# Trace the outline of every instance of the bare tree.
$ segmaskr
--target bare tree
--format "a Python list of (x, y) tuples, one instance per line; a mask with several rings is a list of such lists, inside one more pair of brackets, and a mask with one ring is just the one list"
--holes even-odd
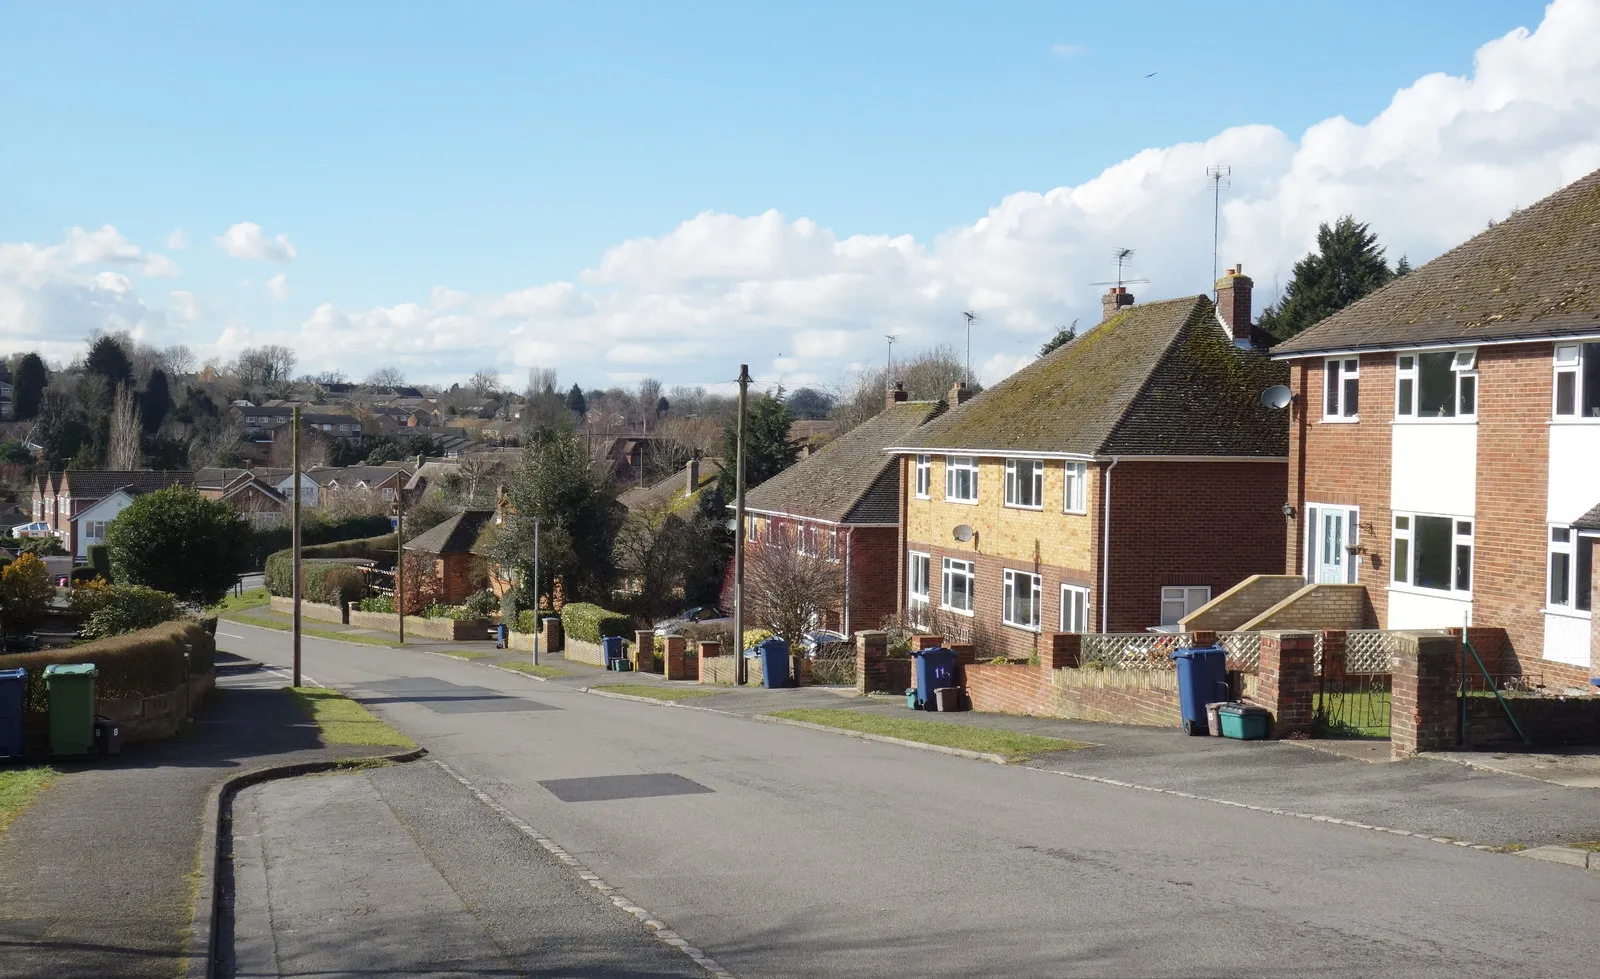
[(165, 348), (161, 353), (169, 374), (175, 377), (193, 374), (197, 366), (197, 360), (192, 350), (186, 345), (179, 344)]
[(493, 491), (493, 480), (505, 474), (505, 468), (499, 460), (491, 456), (478, 455), (462, 457), (457, 469), (461, 482), (461, 504), (467, 507), (475, 507), (480, 505), (480, 496), (483, 503), (493, 503), (487, 498)]
[(837, 434), (842, 434), (881, 411), (884, 407), (886, 387), (895, 382), (904, 382), (910, 400), (936, 401), (945, 398), (956, 381), (965, 381), (975, 392), (978, 388), (975, 378), (968, 373), (962, 359), (953, 347), (945, 345), (932, 348), (905, 359), (898, 359), (894, 364), (892, 378), (888, 367), (875, 367), (860, 374), (853, 387), (841, 393), (831, 416), (840, 422)]
[(242, 350), (235, 362), (233, 370), (240, 381), (249, 386), (262, 386), (286, 382), (291, 379), (297, 359), (293, 349), (280, 345), (272, 344)]
[(558, 388), (557, 372), (551, 368), (540, 368), (536, 367), (529, 369), (527, 395), (530, 400), (541, 394), (555, 393)]
[(383, 388), (396, 388), (405, 385), (405, 378), (403, 373), (398, 367), (386, 366), (373, 371), (367, 378), (365, 383), (372, 387)]
[(469, 385), (478, 397), (483, 398), (499, 393), (501, 389), (500, 374), (492, 368), (485, 368), (474, 372), (469, 381)]
[(842, 607), (844, 582), (841, 563), (822, 556), (813, 556), (801, 553), (801, 548), (780, 543), (776, 546), (763, 546), (751, 554), (746, 566), (746, 605), (751, 621), (787, 641), (795, 655), (800, 654), (800, 644), (805, 633), (816, 627), (824, 613), (838, 613)]
[(142, 425), (136, 397), (130, 385), (120, 385), (117, 390), (110, 418), (106, 464), (108, 469), (122, 471), (137, 469), (141, 460), (141, 446), (140, 437)]

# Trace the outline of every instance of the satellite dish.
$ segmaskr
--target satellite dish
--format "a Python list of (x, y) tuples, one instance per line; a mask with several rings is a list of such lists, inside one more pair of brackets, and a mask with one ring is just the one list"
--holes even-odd
[(970, 525), (962, 524), (954, 528), (953, 533), (956, 540), (962, 542), (968, 542), (972, 540), (974, 535), (974, 530)]
[(1263, 405), (1269, 409), (1278, 410), (1283, 408), (1290, 404), (1293, 396), (1290, 387), (1283, 385), (1275, 385), (1266, 389), (1261, 395), (1260, 399)]
[(730, 517), (726, 522), (726, 526), (729, 531), (737, 531), (738, 527), (738, 523), (737, 518)]

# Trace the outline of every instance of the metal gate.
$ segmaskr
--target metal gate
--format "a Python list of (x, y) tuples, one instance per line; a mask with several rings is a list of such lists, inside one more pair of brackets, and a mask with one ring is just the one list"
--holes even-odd
[(1313, 705), (1317, 731), (1324, 738), (1386, 739), (1390, 737), (1391, 687), (1390, 660), (1390, 634), (1382, 631), (1348, 631), (1343, 658), (1323, 655), (1323, 636), (1318, 633), (1315, 657), (1318, 677), (1318, 688)]

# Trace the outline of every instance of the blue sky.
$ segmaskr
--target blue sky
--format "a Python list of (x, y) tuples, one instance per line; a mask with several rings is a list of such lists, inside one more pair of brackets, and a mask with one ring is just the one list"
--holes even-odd
[[(1403, 90), (1431, 72), (1471, 77), (1475, 50), (1517, 27), (1538, 28), (1544, 4), (1509, 0), (1393, 4), (1365, 0), (1283, 3), (823, 4), (11, 4), (0, 17), (0, 85), (13, 96), (0, 123), (0, 242), (54, 245), (71, 229), (113, 225), (128, 242), (176, 260), (180, 276), (133, 282), (150, 336), (205, 347), (292, 337), (307, 368), (323, 366), (315, 341), (320, 329), (362, 329), (348, 317), (428, 300), (436, 286), (460, 291), (477, 302), (550, 283), (578, 283), (623, 241), (664, 238), (704, 211), (746, 220), (774, 209), (790, 222), (806, 218), (832, 237), (905, 235), (927, 250), (1016, 194), (1082, 186), (1144, 150), (1211, 141), (1235, 127), (1270, 126), (1291, 142), (1333, 116), (1365, 126)], [(434, 351), (394, 351), (416, 377), (497, 362), (510, 377), (547, 360), (589, 386), (648, 372), (678, 382), (721, 376), (697, 363), (710, 350), (801, 377), (836, 377), (865, 356), (866, 338), (807, 346), (819, 355), (773, 367), (792, 343), (696, 346), (683, 305), (718, 281), (723, 303), (745, 282), (714, 271), (623, 274), (581, 288), (591, 306), (621, 291), (655, 297), (656, 313), (607, 311), (587, 360), (551, 348), (571, 339), (572, 308), (502, 317), (500, 333), (533, 346), (508, 355), (489, 325), (444, 327)], [(229, 259), (212, 239), (240, 221), (293, 241), (292, 263)], [(992, 319), (1026, 338), (1093, 300), (1074, 293), (1047, 309), (994, 308)], [(804, 303), (769, 315), (800, 330), (850, 332), (848, 307), (819, 312)], [(603, 344), (654, 334), (659, 316), (676, 317), (658, 359), (609, 356)], [(1019, 294), (970, 275), (940, 290), (955, 307)], [(16, 346), (45, 329), (64, 342), (86, 319), (6, 324), (0, 303), (0, 334)], [(340, 348), (354, 377), (377, 365), (386, 347), (380, 332)], [(948, 340), (943, 306), (907, 314), (914, 341)], [(1274, 148), (1245, 141), (1235, 170), (1267, 172)], [(1533, 180), (1491, 193), (1487, 209), (1554, 190)], [(1081, 283), (1107, 277), (1084, 253), (1059, 274)], [(169, 292), (194, 295), (203, 311), (180, 327)], [(1188, 274), (1161, 280), (1165, 294), (1205, 289)], [(283, 273), (289, 298), (276, 302), (263, 283)], [(892, 313), (862, 315), (864, 336)], [(189, 246), (169, 248), (168, 233), (182, 228)], [(1307, 228), (1284, 232), (1298, 249)]]

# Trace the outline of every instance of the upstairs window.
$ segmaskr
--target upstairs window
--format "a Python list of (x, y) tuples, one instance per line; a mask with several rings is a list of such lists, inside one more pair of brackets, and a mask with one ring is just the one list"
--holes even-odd
[(1005, 485), (1005, 505), (1009, 507), (1036, 509), (1042, 509), (1042, 488), (1043, 462), (1039, 460), (1008, 460), (1006, 464)]
[(1396, 365), (1396, 414), (1400, 417), (1433, 418), (1473, 418), (1476, 414), (1477, 371), (1475, 350), (1458, 350), (1399, 355)]
[(914, 495), (920, 499), (929, 499), (931, 495), (931, 456), (923, 454), (915, 456), (914, 479)]
[(978, 466), (976, 457), (948, 456), (946, 460), (945, 481), (945, 499), (951, 502), (974, 503), (978, 502)]
[(1560, 345), (1555, 348), (1554, 413), (1556, 417), (1600, 418), (1600, 343)]
[(1068, 513), (1086, 513), (1086, 504), (1087, 464), (1082, 462), (1066, 462), (1065, 467), (1064, 511)]
[(1328, 359), (1325, 363), (1325, 419), (1337, 419), (1354, 418), (1358, 415), (1359, 397), (1359, 360), (1355, 358)]
[(1572, 528), (1554, 527), (1550, 531), (1548, 579), (1549, 603), (1551, 607), (1571, 608), (1580, 611), (1590, 611), (1592, 564), (1591, 541), (1581, 538)]

